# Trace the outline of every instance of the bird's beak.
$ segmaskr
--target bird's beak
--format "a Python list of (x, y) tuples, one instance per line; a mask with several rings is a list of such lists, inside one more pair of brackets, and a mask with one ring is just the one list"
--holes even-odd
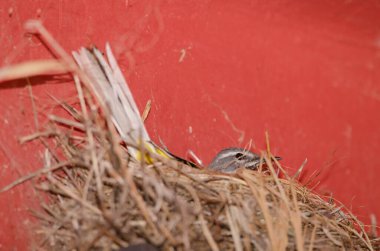
[[(277, 156), (273, 156), (273, 158), (279, 161), (280, 160), (282, 160), (282, 157)], [(260, 159), (258, 159), (256, 165), (255, 163), (255, 168), (257, 168), (258, 167), (260, 163)], [(263, 160), (263, 164), (266, 164), (266, 160), (264, 158)]]
[[(277, 156), (273, 156), (273, 158), (279, 161), (280, 160), (282, 160), (282, 157)], [(263, 159), (263, 163), (265, 163), (265, 159)]]

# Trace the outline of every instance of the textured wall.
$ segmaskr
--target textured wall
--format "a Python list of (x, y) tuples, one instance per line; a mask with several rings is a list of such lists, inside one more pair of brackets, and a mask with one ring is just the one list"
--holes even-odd
[[(380, 128), (380, 5), (377, 1), (220, 1), (182, 1), (178, 0), (156, 1), (94, 1), (37, 0), (25, 1), (2, 0), (0, 4), (0, 64), (5, 65), (31, 59), (52, 57), (45, 47), (35, 38), (25, 35), (23, 28), (24, 20), (39, 17), (67, 51), (95, 44), (101, 49), (108, 40), (114, 49), (139, 105), (142, 109), (148, 99), (152, 99), (152, 109), (147, 124), (153, 139), (160, 139), (174, 152), (183, 157), (190, 148), (207, 163), (223, 146), (244, 146), (252, 139), (255, 149), (265, 149), (264, 132), (268, 130), (271, 137), (272, 152), (284, 158), (283, 162), (293, 173), (308, 157), (305, 178), (316, 170), (321, 170), (319, 190), (323, 194), (332, 193), (366, 221), (372, 212), (380, 217), (380, 190), (376, 185), (379, 174)], [(47, 120), (43, 114), (58, 110), (48, 94), (75, 102), (75, 92), (71, 82), (49, 77), (30, 78), (37, 108), (40, 115), (36, 125), (27, 80), (13, 81), (0, 84), (0, 187), (41, 165), (41, 153), (36, 142), (21, 146), (16, 142), (19, 137), (33, 132)], [(29, 183), (0, 196), (0, 249), (8, 250), (13, 246), (23, 251), (27, 245), (29, 221), (28, 209), (41, 203)]]

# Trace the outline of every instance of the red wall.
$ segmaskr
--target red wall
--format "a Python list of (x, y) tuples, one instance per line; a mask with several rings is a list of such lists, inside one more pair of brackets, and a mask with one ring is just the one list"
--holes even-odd
[[(380, 217), (379, 192), (376, 178), (380, 173), (380, 119), (380, 5), (377, 0), (327, 1), (187, 1), (173, 0), (161, 1), (133, 0), (101, 1), (80, 1), (48, 0), (22, 1), (2, 0), (0, 4), (0, 52), (1, 66), (29, 59), (52, 57), (37, 39), (24, 35), (23, 22), (31, 18), (40, 18), (67, 51), (93, 44), (103, 49), (105, 41), (109, 41), (114, 49), (139, 105), (142, 109), (148, 99), (152, 99), (152, 108), (148, 123), (148, 129), (154, 139), (160, 138), (174, 152), (183, 157), (190, 148), (207, 163), (222, 148), (228, 146), (245, 146), (251, 138), (256, 149), (265, 149), (264, 132), (268, 130), (271, 137), (272, 151), (284, 158), (283, 163), (293, 173), (307, 157), (306, 177), (316, 170), (321, 170), (319, 192), (331, 193), (367, 222), (369, 213)], [(20, 146), (17, 141), (19, 137), (35, 131), (32, 106), (25, 80), (0, 83), (0, 187), (39, 167), (42, 154), (36, 143)], [(27, 247), (29, 222), (28, 209), (40, 203), (29, 183), (0, 196), (0, 249), (7, 250), (13, 246), (22, 250)], [(46, 77), (30, 79), (39, 113), (48, 113), (57, 110), (49, 94), (75, 102), (75, 93), (72, 83)], [(40, 125), (47, 119), (41, 114)]]

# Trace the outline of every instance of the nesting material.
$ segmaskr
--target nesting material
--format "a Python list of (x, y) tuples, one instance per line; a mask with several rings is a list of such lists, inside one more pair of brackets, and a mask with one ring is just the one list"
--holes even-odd
[(163, 159), (158, 156), (151, 156), (154, 160), (153, 164), (137, 163), (128, 156), (125, 146), (119, 144), (119, 138), (106, 114), (94, 108), (95, 104), (88, 92), (77, 85), (82, 111), (71, 111), (76, 119), (76, 132), (72, 126), (62, 126), (62, 121), (49, 124), (45, 133), (36, 134), (35, 137), (47, 137), (55, 143), (55, 147), (46, 148), (45, 168), (41, 171), (43, 178), (37, 187), (48, 194), (49, 200), (36, 215), (40, 219), (37, 229), (39, 245), (49, 250), (112, 250), (138, 243), (149, 243), (163, 250), (341, 250), (350, 250), (354, 249), (373, 250), (373, 244), (360, 223), (354, 217), (335, 205), (327, 202), (291, 178), (279, 179), (275, 172), (278, 164), (269, 164), (267, 173), (248, 170), (240, 170), (234, 175), (215, 173), (204, 170), (192, 168), (174, 160)]

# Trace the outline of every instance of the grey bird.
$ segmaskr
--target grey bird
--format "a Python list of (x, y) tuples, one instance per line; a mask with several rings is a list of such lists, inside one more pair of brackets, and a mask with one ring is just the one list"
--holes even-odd
[[(246, 149), (242, 148), (237, 148), (233, 147), (231, 148), (227, 148), (222, 150), (217, 154), (209, 165), (208, 168), (213, 170), (222, 172), (226, 173), (230, 173), (234, 172), (239, 168), (245, 168), (254, 170), (258, 168), (260, 164), (260, 156)], [(280, 160), (282, 158), (276, 156), (275, 159)], [(265, 160), (262, 161), (265, 163)]]

